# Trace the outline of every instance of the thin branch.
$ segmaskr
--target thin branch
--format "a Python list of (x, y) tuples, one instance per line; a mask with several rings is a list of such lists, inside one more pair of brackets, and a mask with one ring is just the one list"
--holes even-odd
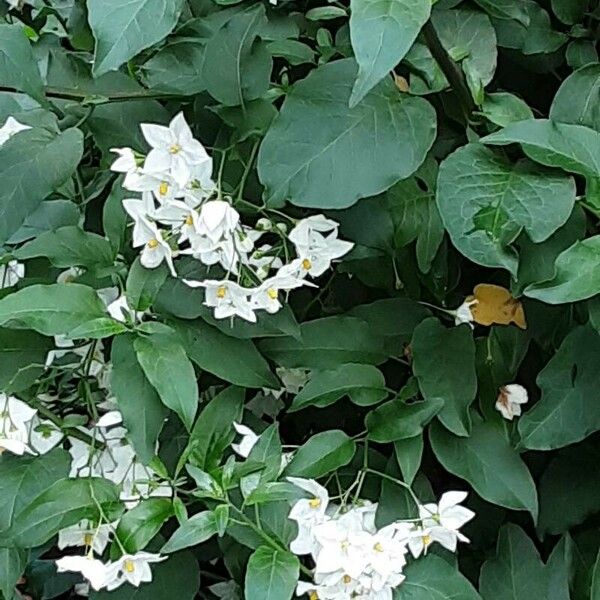
[(428, 47), (447, 79), (451, 87), (458, 96), (467, 120), (476, 108), (476, 106), (466, 82), (463, 72), (459, 65), (451, 58), (446, 50), (443, 46), (431, 21), (428, 21), (423, 28), (423, 33)]

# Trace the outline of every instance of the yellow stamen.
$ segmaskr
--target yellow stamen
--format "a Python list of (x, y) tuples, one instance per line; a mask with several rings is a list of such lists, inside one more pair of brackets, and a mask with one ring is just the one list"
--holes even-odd
[(169, 153), (174, 154), (175, 154), (179, 153), (182, 149), (182, 148), (179, 144), (175, 143), (176, 144), (172, 144), (169, 148)]
[(218, 298), (225, 298), (227, 292), (227, 288), (225, 286), (221, 286), (217, 289), (217, 293), (216, 294)]
[(154, 249), (158, 247), (159, 243), (157, 239), (153, 238), (154, 239), (150, 239), (147, 244), (150, 249)]
[(305, 258), (304, 260), (303, 258), (302, 265), (303, 269), (307, 271), (311, 269), (312, 265), (311, 261), (307, 258)]
[(167, 182), (166, 181), (162, 181), (160, 184), (159, 189), (159, 193), (161, 196), (165, 196), (168, 192), (169, 186)]
[(309, 500), (309, 504), (310, 508), (316, 509), (320, 507), (321, 505), (321, 499), (317, 498), (311, 498), (313, 499)]
[(384, 550), (383, 546), (382, 546), (379, 542), (374, 545), (374, 550), (377, 552), (383, 552)]
[(319, 596), (318, 595), (315, 591), (311, 591), (309, 595), (309, 600), (319, 600)]
[(133, 573), (135, 569), (135, 565), (133, 561), (129, 560), (126, 560), (124, 563), (124, 567), (127, 573)]
[(269, 288), (267, 291), (267, 295), (273, 300), (276, 300), (278, 297), (278, 292), (277, 290), (273, 288)]
[(91, 546), (93, 542), (93, 535), (89, 533), (86, 533), (84, 536), (84, 542), (86, 546)]
[(349, 542), (347, 541), (345, 541), (341, 543), (341, 548), (343, 551), (347, 550), (349, 546)]
[(343, 579), (343, 583), (347, 585), (350, 583), (351, 583), (352, 579), (349, 575), (344, 575), (342, 581)]
[(430, 545), (432, 543), (432, 539), (431, 536), (427, 535), (423, 535), (422, 538), (423, 544), (426, 546)]
[(193, 219), (192, 215), (188, 215), (185, 219), (184, 223), (188, 226), (192, 226), (193, 224)]

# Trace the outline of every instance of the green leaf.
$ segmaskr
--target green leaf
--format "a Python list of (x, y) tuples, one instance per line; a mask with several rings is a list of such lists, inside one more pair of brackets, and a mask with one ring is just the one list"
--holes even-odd
[(184, 4), (183, 0), (134, 0), (124, 3), (119, 0), (87, 0), (88, 20), (96, 41), (93, 71), (95, 77), (116, 69), (145, 49), (165, 38), (175, 27)]
[(432, 554), (410, 563), (403, 572), (407, 579), (394, 590), (394, 600), (480, 600), (480, 596), (470, 582), (456, 568), (438, 556)]
[(457, 435), (465, 436), (469, 434), (470, 428), (469, 407), (475, 398), (477, 387), (475, 367), (475, 347), (471, 330), (468, 326), (446, 328), (436, 319), (432, 318), (424, 321), (415, 328), (411, 345), (413, 356), (413, 372), (417, 378), (423, 396), (426, 400), (438, 403), (440, 399), (445, 403), (437, 416), (445, 427)]
[(164, 522), (174, 515), (172, 500), (163, 498), (151, 498), (141, 501), (137, 506), (126, 512), (120, 520), (115, 534), (127, 552), (133, 554), (144, 549), (160, 530)]
[(218, 101), (227, 106), (244, 106), (246, 102), (262, 97), (268, 89), (272, 67), (272, 60), (265, 43), (256, 39), (261, 29), (266, 23), (265, 9), (262, 4), (258, 4), (245, 11), (234, 15), (209, 40), (206, 45), (202, 74), (207, 91)]
[[(152, 565), (152, 581), (136, 587), (126, 583), (122, 585), (116, 590), (109, 592), (105, 590), (99, 592), (91, 591), (90, 600), (174, 600), (195, 600), (200, 587), (200, 571), (197, 560), (191, 552), (182, 552), (177, 557), (173, 557), (163, 562)], [(181, 577), (182, 573), (185, 573), (185, 577)]]
[(501, 19), (513, 19), (518, 21), (525, 26), (528, 26), (530, 21), (529, 15), (521, 0), (475, 0), (475, 3), (485, 10), (489, 15)]
[(457, 437), (435, 423), (430, 428), (430, 439), (434, 453), (444, 468), (451, 473), (468, 481), (479, 495), (489, 502), (514, 510), (528, 510), (536, 522), (538, 511), (538, 502), (535, 484), (525, 464), (517, 452), (510, 445), (501, 427), (495, 424), (483, 421), (477, 416), (474, 420), (470, 437), (466, 438)]
[(175, 552), (182, 549), (197, 545), (207, 540), (217, 533), (217, 523), (213, 511), (203, 511), (196, 514), (180, 525), (167, 542), (162, 548), (161, 552), (168, 553)]
[(292, 65), (297, 65), (315, 62), (314, 61), (314, 52), (312, 48), (306, 44), (293, 40), (276, 40), (269, 43), (267, 47), (271, 55), (275, 57), (281, 57), (287, 60)]
[(538, 530), (541, 536), (561, 534), (582, 523), (592, 515), (600, 511), (600, 483), (597, 478), (589, 476), (596, 470), (600, 454), (591, 440), (584, 444), (566, 448), (555, 454), (547, 466), (539, 481), (540, 511)]
[(33, 53), (22, 24), (17, 23), (13, 25), (0, 24), (0, 85), (12, 87), (31, 96), (39, 102), (45, 103), (44, 86)]
[(198, 389), (194, 369), (183, 347), (174, 336), (158, 333), (147, 336), (141, 336), (136, 338), (133, 345), (139, 362), (148, 380), (156, 390), (164, 405), (176, 412), (189, 431), (192, 427), (198, 406)]
[(270, 370), (268, 364), (258, 351), (252, 341), (233, 338), (228, 336), (201, 320), (191, 322), (171, 321), (190, 359), (202, 369), (231, 383), (245, 387), (260, 388), (265, 387), (274, 389), (280, 387), (278, 381)]
[(206, 84), (202, 75), (205, 53), (205, 44), (195, 40), (190, 41), (173, 37), (173, 42), (163, 47), (146, 62), (141, 67), (146, 85), (153, 90), (176, 94), (189, 95), (200, 93), (206, 89)]
[(101, 339), (124, 333), (128, 331), (127, 326), (123, 323), (109, 317), (100, 317), (87, 322), (70, 331), (66, 337), (73, 339), (80, 339), (84, 338)]
[(503, 526), (499, 534), (496, 553), (496, 557), (488, 559), (483, 566), (480, 575), (480, 590), (484, 600), (529, 600), (533, 598), (548, 598), (548, 579), (545, 567), (534, 544), (521, 528), (510, 523)]
[(379, 0), (375, 2), (368, 0), (351, 0), (350, 34), (354, 51), (359, 68), (357, 77), (350, 99), (350, 108), (356, 106), (373, 87), (389, 74), (404, 57), (416, 39), (422, 27), (430, 17), (432, 4), (430, 0)]
[(600, 551), (599, 551), (592, 571), (591, 590), (590, 600), (600, 600)]
[(437, 201), (441, 217), (453, 243), (460, 252), (472, 261), (487, 267), (503, 267), (516, 275), (517, 255), (510, 245), (523, 228), (534, 242), (542, 242), (567, 221), (575, 202), (575, 184), (572, 178), (552, 171), (544, 170), (526, 161), (513, 165), (480, 144), (469, 144), (452, 153), (440, 166)]
[(281, 469), (282, 457), (282, 447), (277, 424), (273, 424), (263, 431), (248, 456), (248, 463), (254, 462), (264, 464), (265, 468), (261, 470), (260, 475), (259, 483), (257, 487), (261, 487), (264, 484), (276, 480)]
[(32, 368), (31, 376), (24, 387), (28, 387), (42, 371), (49, 351), (54, 349), (54, 344), (51, 338), (42, 336), (32, 331), (17, 331), (6, 329), (0, 329), (0, 389), (6, 391), (11, 388), (11, 384), (23, 369)]
[(205, 471), (210, 473), (220, 462), (226, 449), (234, 439), (233, 422), (240, 421), (243, 412), (244, 392), (242, 388), (231, 386), (220, 393), (203, 409), (198, 418), (190, 437), (190, 442), (194, 447), (193, 457), (196, 465)]
[(555, 121), (585, 126), (600, 132), (600, 108), (599, 104), (600, 94), (600, 64), (589, 64), (577, 70), (563, 81), (554, 98), (550, 111), (550, 118)]
[(599, 62), (599, 57), (595, 43), (591, 40), (572, 40), (567, 47), (565, 55), (566, 55), (567, 64), (574, 69), (578, 69), (590, 63), (595, 63)]
[[(520, 255), (517, 284), (513, 290), (513, 295), (520, 295), (527, 286), (541, 282), (547, 282), (555, 277), (556, 270), (555, 263), (558, 256), (584, 237), (586, 228), (586, 218), (582, 209), (576, 205), (568, 221), (545, 241), (538, 244), (533, 243), (525, 234), (519, 237), (519, 251)], [(531, 288), (536, 290), (537, 286)]]
[(258, 345), (262, 352), (270, 359), (282, 366), (292, 368), (300, 367), (320, 369), (334, 368), (344, 363), (352, 363), (379, 364), (385, 360), (385, 354), (382, 347), (381, 338), (373, 333), (366, 322), (354, 317), (333, 316), (302, 323), (300, 338), (288, 336), (264, 340)]
[(69, 454), (61, 449), (55, 449), (45, 455), (32, 457), (20, 457), (4, 454), (0, 459), (0, 531), (4, 532), (10, 528), (16, 515), (36, 497), (58, 480), (68, 476), (71, 460)]
[(306, 385), (295, 397), (289, 412), (297, 411), (309, 406), (327, 407), (346, 395), (358, 404), (364, 405), (362, 400), (366, 399), (368, 403), (376, 402), (386, 395), (385, 388), (385, 380), (383, 375), (377, 368), (370, 365), (352, 364), (345, 364), (333, 369), (313, 372), (309, 381)]
[(506, 92), (493, 92), (495, 93), (486, 94), (481, 109), (484, 116), (491, 122), (501, 127), (505, 127), (511, 123), (533, 118), (533, 113), (526, 102), (517, 96)]
[(16, 547), (29, 548), (44, 544), (62, 529), (75, 524), (84, 519), (96, 520), (100, 518), (100, 510), (111, 520), (117, 518), (122, 510), (122, 504), (119, 500), (119, 487), (104, 478), (82, 478), (78, 479), (60, 479), (34, 499), (16, 514), (11, 528), (6, 534)]
[(412, 438), (421, 434), (424, 426), (444, 408), (444, 401), (440, 398), (432, 398), (423, 402), (417, 402), (410, 404), (406, 404), (400, 400), (393, 400), (384, 404), (368, 414), (366, 420), (369, 439), (377, 442), (384, 443)]
[(294, 592), (299, 576), (299, 563), (298, 558), (290, 553), (274, 549), (268, 546), (260, 546), (249, 558), (245, 580), (245, 600), (289, 600), (294, 596)]
[(532, 0), (521, 0), (521, 4), (528, 14), (530, 22), (526, 23), (511, 19), (500, 19), (492, 18), (498, 41), (498, 46), (519, 51), (527, 56), (553, 53), (565, 44), (568, 39), (566, 35), (553, 29), (549, 14), (536, 2)]
[(67, 334), (75, 328), (97, 318), (106, 316), (104, 304), (92, 288), (80, 284), (66, 283), (65, 284), (33, 285), (11, 294), (0, 300), (0, 324), (13, 329), (33, 329), (45, 335), (56, 335)]
[(499, 145), (506, 145), (514, 143), (521, 144), (525, 153), (533, 160), (546, 166), (559, 168), (588, 177), (600, 177), (600, 133), (586, 127), (555, 122), (543, 119), (531, 119), (509, 125), (501, 131), (485, 137), (481, 141), (486, 144)]
[(133, 309), (139, 311), (145, 311), (151, 307), (160, 289), (168, 277), (168, 270), (166, 265), (162, 264), (157, 268), (149, 269), (142, 266), (138, 256), (130, 268), (126, 283), (126, 294), (128, 305)]
[(563, 23), (571, 25), (575, 24), (581, 21), (587, 12), (588, 6), (587, 0), (552, 0), (552, 9), (554, 13)]
[(57, 135), (42, 129), (34, 128), (15, 135), (0, 147), (0, 179), (4, 182), (0, 191), (0, 243), (4, 243), (23, 225), (25, 221), (40, 205), (43, 200), (66, 181), (75, 170), (82, 156), (83, 150), (83, 136), (80, 130), (74, 128), (68, 129)]
[(318, 433), (313, 436), (297, 450), (284, 472), (285, 476), (291, 476), (307, 478), (317, 478), (348, 464), (352, 459), (356, 451), (356, 443), (341, 430), (331, 430)]
[(452, 58), (459, 62), (465, 75), (467, 84), (477, 104), (481, 104), (483, 100), (483, 90), (492, 80), (496, 67), (497, 56), (496, 35), (489, 18), (480, 11), (461, 9), (451, 10), (434, 10), (432, 14), (432, 22), (442, 44)]
[(41, 203), (34, 212), (29, 215), (25, 220), (23, 224), (7, 241), (8, 244), (17, 244), (28, 240), (48, 231), (52, 231), (64, 226), (77, 224), (79, 220), (79, 211), (76, 204), (70, 201), (64, 200), (46, 200)]
[(394, 448), (396, 459), (400, 468), (404, 480), (408, 485), (412, 485), (421, 464), (424, 445), (424, 436), (421, 434), (414, 437), (398, 440), (394, 442)]
[(12, 600), (15, 596), (15, 586), (23, 574), (27, 566), (29, 558), (28, 552), (17, 548), (0, 548), (0, 591), (5, 599)]
[[(350, 206), (361, 198), (377, 194), (416, 171), (425, 157), (436, 135), (436, 119), (432, 107), (424, 100), (399, 94), (391, 80), (382, 82), (351, 110), (348, 105), (358, 66), (351, 58), (322, 65), (296, 84), (286, 98), (279, 116), (275, 119), (261, 145), (258, 161), (258, 174), (266, 189), (267, 203), (280, 206), (287, 197), (296, 206), (323, 208), (342, 208)], [(378, 128), (381, 122), (388, 124), (385, 128)]]
[(85, 231), (76, 226), (66, 226), (53, 231), (43, 233), (17, 250), (13, 254), (17, 259), (21, 260), (39, 257), (46, 257), (55, 266), (61, 268), (76, 266), (92, 268), (99, 268), (112, 266), (114, 259), (114, 254), (109, 242), (104, 238), (96, 234)]
[[(113, 341), (111, 352), (112, 369), (111, 374), (111, 389), (114, 394), (123, 418), (124, 424), (128, 431), (128, 436), (136, 452), (143, 464), (148, 464), (155, 454), (156, 441), (163, 425), (167, 412), (156, 391), (146, 377), (137, 359), (134, 347), (134, 335), (122, 335)], [(135, 389), (135, 393), (130, 392)]]
[(527, 296), (552, 304), (560, 304), (570, 302), (575, 302), (589, 298), (600, 293), (600, 266), (598, 260), (600, 256), (600, 235), (577, 242), (559, 254), (556, 259), (553, 278), (529, 286), (524, 290)]
[(538, 375), (536, 383), (543, 392), (540, 401), (527, 411), (519, 420), (519, 430), (522, 445), (527, 449), (546, 450), (558, 448), (580, 441), (595, 431), (600, 430), (600, 407), (597, 403), (589, 402), (589, 398), (594, 396), (597, 383), (597, 365), (600, 358), (600, 335), (588, 325), (578, 327), (571, 331), (564, 340), (556, 353)]

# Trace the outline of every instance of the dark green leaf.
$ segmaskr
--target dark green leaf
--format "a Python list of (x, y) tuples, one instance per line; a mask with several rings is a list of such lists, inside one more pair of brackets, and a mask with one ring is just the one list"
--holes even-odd
[(297, 450), (284, 472), (286, 476), (291, 476), (309, 478), (317, 478), (349, 463), (352, 459), (356, 451), (356, 443), (341, 430), (332, 430), (319, 433), (313, 436)]
[(260, 546), (250, 557), (247, 568), (245, 582), (245, 600), (289, 600), (293, 597), (299, 574), (299, 563), (298, 558), (290, 553), (274, 549), (268, 546)]
[(162, 548), (161, 552), (168, 553), (175, 552), (182, 549), (197, 545), (207, 540), (217, 533), (217, 525), (215, 517), (212, 511), (204, 511), (196, 514), (182, 524), (180, 526)]
[(125, 514), (120, 520), (116, 532), (117, 536), (127, 552), (133, 554), (144, 549), (160, 530), (164, 522), (173, 515), (173, 503), (170, 499), (158, 498), (150, 498), (143, 501)]
[[(287, 97), (280, 114), (274, 121), (261, 146), (258, 162), (259, 176), (266, 188), (266, 196), (270, 204), (279, 205), (288, 197), (295, 205), (322, 208), (343, 208), (351, 205), (361, 198), (382, 192), (400, 179), (408, 177), (421, 165), (435, 137), (436, 121), (432, 107), (424, 100), (399, 94), (391, 81), (382, 82), (351, 110), (348, 105), (357, 70), (356, 62), (348, 59), (321, 66), (296, 85)], [(389, 124), (386, 128), (378, 129), (379, 121)]]

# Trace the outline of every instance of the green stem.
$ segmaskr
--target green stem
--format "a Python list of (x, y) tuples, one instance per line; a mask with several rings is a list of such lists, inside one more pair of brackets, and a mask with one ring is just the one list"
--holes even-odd
[[(121, 102), (139, 99), (170, 99), (182, 97), (181, 95), (162, 93), (153, 93), (148, 91), (115, 93), (108, 96), (97, 96), (76, 90), (64, 88), (46, 87), (45, 94), (48, 98), (75, 101), (81, 102), (92, 99), (94, 104), (104, 104), (114, 102)], [(27, 93), (19, 89), (6, 86), (0, 86), (0, 93)]]
[[(243, 524), (251, 529), (269, 545), (275, 550), (288, 553), (289, 551), (285, 548), (258, 526), (250, 519), (236, 506), (233, 503), (229, 502), (229, 506), (238, 516)], [(300, 570), (306, 575), (312, 577), (312, 572), (300, 563)]]
[(43, 415), (47, 419), (53, 423), (62, 430), (63, 430), (66, 435), (80, 440), (91, 446), (102, 449), (106, 446), (101, 441), (97, 440), (78, 429), (64, 426), (60, 417), (59, 417), (52, 411), (36, 399), (30, 399), (29, 403), (37, 409), (39, 414)]
[(463, 72), (459, 65), (451, 58), (446, 50), (443, 46), (433, 25), (430, 19), (423, 28), (423, 32), (428, 48), (443, 72), (451, 87), (456, 93), (462, 106), (465, 117), (467, 121), (476, 108), (476, 106), (466, 82)]
[(388, 480), (403, 488), (407, 490), (411, 496), (417, 507), (421, 506), (421, 503), (413, 491), (411, 486), (400, 480), (387, 474), (370, 468), (367, 468), (362, 470), (365, 473), (369, 473), (380, 477), (380, 478)]
[(249, 157), (248, 161), (245, 166), (244, 171), (240, 180), (239, 187), (237, 195), (237, 202), (242, 198), (246, 183), (248, 177), (252, 169), (256, 155), (261, 140), (257, 140), (253, 146)]

